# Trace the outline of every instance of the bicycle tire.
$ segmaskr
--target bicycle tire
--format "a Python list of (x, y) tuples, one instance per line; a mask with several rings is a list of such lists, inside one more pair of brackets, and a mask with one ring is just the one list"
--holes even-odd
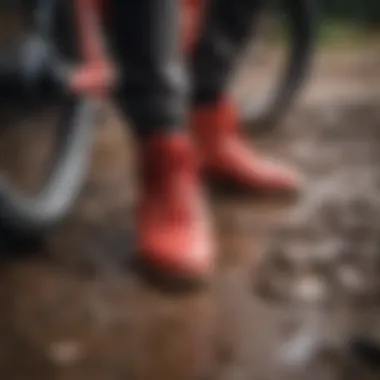
[[(67, 94), (63, 106), (63, 112), (58, 124), (58, 128), (55, 153), (49, 166), (50, 167), (38, 189), (33, 195), (25, 195), (18, 189), (4, 178), (0, 178), (0, 219), (2, 228), (9, 229), (21, 236), (40, 236), (63, 220), (72, 209), (84, 184), (91, 154), (92, 139), (97, 107), (93, 100), (87, 97)], [(72, 57), (79, 60), (75, 44), (72, 40), (70, 45)], [(52, 38), (47, 33), (44, 38)]]
[[(268, 100), (257, 114), (250, 117), (247, 123), (250, 130), (255, 133), (269, 132), (276, 128), (298, 96), (309, 70), (315, 48), (317, 38), (319, 14), (318, 9), (318, 0), (284, 0), (285, 15), (287, 23), (289, 26), (289, 34), (288, 53), (285, 65), (282, 69), (279, 80), (271, 97)], [(263, 5), (261, 12), (265, 11), (265, 5)]]

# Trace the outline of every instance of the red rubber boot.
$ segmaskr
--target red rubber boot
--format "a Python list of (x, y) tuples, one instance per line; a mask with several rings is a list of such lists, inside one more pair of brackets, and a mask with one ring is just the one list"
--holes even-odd
[(254, 152), (247, 141), (240, 135), (238, 128), (238, 121), (235, 109), (230, 101), (224, 100), (211, 106), (204, 106), (193, 110), (190, 119), (190, 124), (198, 142), (203, 159), (203, 166), (208, 178), (224, 185), (225, 189), (268, 194), (296, 194), (300, 188), (300, 177), (293, 171), (286, 167), (264, 159)]
[(138, 213), (137, 236), (139, 254), (145, 267), (162, 277), (172, 280), (198, 283), (207, 280), (212, 271), (213, 263), (213, 242), (210, 229), (209, 218), (204, 196), (199, 179), (198, 168), (189, 138), (183, 132), (174, 134), (157, 136), (142, 144), (141, 167), (142, 181)]

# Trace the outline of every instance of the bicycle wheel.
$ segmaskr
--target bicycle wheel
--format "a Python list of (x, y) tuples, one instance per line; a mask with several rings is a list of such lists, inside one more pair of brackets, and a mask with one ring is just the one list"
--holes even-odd
[[(295, 100), (304, 82), (310, 67), (316, 41), (316, 37), (318, 28), (318, 0), (281, 0), (282, 10), (277, 18), (281, 24), (281, 29), (284, 30), (287, 37), (285, 43), (286, 47), (285, 58), (277, 74), (272, 77), (276, 77), (276, 81), (267, 92), (266, 96), (262, 93), (249, 104), (246, 105), (246, 123), (251, 131), (256, 132), (267, 132), (273, 130), (284, 115), (289, 109)], [(261, 13), (265, 14), (269, 7), (263, 3)], [(268, 65), (266, 63), (266, 73), (262, 75), (268, 76), (267, 69)], [(255, 100), (258, 100), (259, 105), (255, 107)]]
[(39, 112), (46, 104), (58, 106), (55, 130), (55, 146), (45, 174), (33, 193), (28, 193), (4, 176), (0, 176), (0, 214), (1, 228), (10, 230), (22, 236), (36, 236), (42, 234), (62, 220), (72, 208), (84, 183), (91, 152), (93, 129), (95, 123), (96, 105), (91, 99), (69, 93), (64, 87), (64, 75), (71, 66), (80, 62), (76, 40), (73, 16), (70, 1), (43, 0), (35, 2), (32, 7), (29, 1), (14, 2), (8, 10), (21, 14), (25, 30), (5, 49), (0, 50), (0, 91), (1, 100), (0, 109), (2, 117), (0, 124), (2, 129), (6, 128), (10, 113), (14, 116), (19, 116), (25, 121), (29, 116), (28, 112)]

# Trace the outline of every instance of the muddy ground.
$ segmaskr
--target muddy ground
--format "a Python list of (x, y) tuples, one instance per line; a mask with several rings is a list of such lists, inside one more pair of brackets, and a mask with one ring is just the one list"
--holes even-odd
[[(0, 273), (0, 379), (25, 380), (194, 380), (347, 380), (378, 379), (380, 375), (351, 357), (346, 349), (349, 338), (355, 333), (369, 333), (380, 336), (380, 225), (380, 170), (380, 53), (377, 46), (319, 52), (310, 82), (298, 104), (275, 134), (254, 139), (257, 146), (267, 154), (294, 164), (306, 175), (305, 192), (297, 202), (261, 201), (256, 199), (212, 200), (220, 247), (216, 273), (209, 288), (193, 294), (169, 294), (149, 285), (129, 266), (133, 251), (134, 161), (133, 142), (113, 113), (100, 125), (95, 142), (91, 173), (76, 209), (65, 224), (47, 238), (45, 246), (3, 262)], [(48, 122), (34, 120), (3, 132), (1, 139), (1, 162), (14, 179), (27, 184), (33, 181), (48, 148)], [(244, 108), (259, 90), (270, 72), (266, 59), (275, 62), (269, 55), (254, 68), (249, 63), (240, 71), (235, 83), (234, 92)]]

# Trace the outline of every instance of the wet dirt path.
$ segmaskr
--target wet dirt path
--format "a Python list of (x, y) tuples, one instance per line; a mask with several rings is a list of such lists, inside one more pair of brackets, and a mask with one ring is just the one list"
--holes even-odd
[[(377, 377), (347, 356), (345, 345), (350, 332), (380, 328), (375, 312), (379, 300), (380, 230), (376, 223), (380, 215), (380, 202), (377, 198), (380, 189), (380, 97), (355, 94), (354, 79), (370, 89), (367, 69), (353, 71), (363, 56), (358, 52), (349, 71), (339, 76), (331, 67), (339, 67), (338, 60), (317, 70), (319, 79), (314, 79), (300, 106), (291, 113), (280, 132), (256, 142), (260, 149), (297, 165), (308, 177), (305, 193), (297, 203), (287, 204), (249, 200), (212, 201), (220, 244), (217, 272), (209, 289), (196, 294), (179, 295), (163, 293), (142, 281), (129, 266), (133, 249), (133, 146), (114, 117), (99, 128), (89, 180), (77, 208), (65, 225), (49, 237), (45, 247), (20, 258), (2, 263), (0, 275), (0, 379), (77, 380), (175, 380), (190, 379), (203, 380), (372, 379)], [(15, 159), (6, 164), (17, 180), (28, 183), (33, 178), (46, 149), (46, 130), (40, 125), (36, 130), (24, 127), (1, 136), (1, 162), (12, 151), (29, 157), (26, 167)], [(333, 77), (340, 84), (354, 87), (350, 97), (336, 97), (334, 102), (321, 101), (322, 78), (328, 95)], [(377, 80), (378, 70), (372, 69), (372, 80)], [(237, 95), (244, 93), (245, 89), (239, 86)]]

